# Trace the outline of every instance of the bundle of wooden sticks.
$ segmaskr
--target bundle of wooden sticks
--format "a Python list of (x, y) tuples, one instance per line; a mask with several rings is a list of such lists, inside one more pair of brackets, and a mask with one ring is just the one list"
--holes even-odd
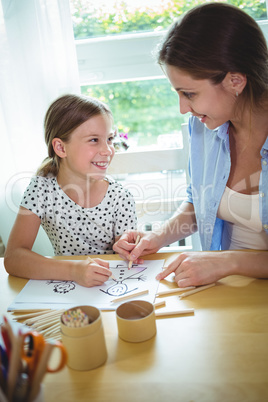
[[(28, 326), (33, 330), (35, 330), (42, 334), (46, 340), (61, 340), (61, 335), (60, 322), (62, 314), (66, 311), (65, 309), (59, 310), (50, 310), (26, 310), (28, 311), (16, 310), (12, 311), (11, 318)], [(183, 288), (174, 288), (158, 292), (155, 297), (173, 295), (180, 292), (179, 298), (181, 299), (215, 286), (215, 283), (203, 286)], [(190, 314), (194, 313), (194, 309), (184, 309), (157, 311), (155, 313), (156, 317)], [(123, 300), (149, 292), (146, 290), (116, 299), (112, 299), (114, 303)], [(154, 303), (155, 307), (165, 307), (165, 301), (159, 300)]]
[(20, 311), (16, 310), (12, 312), (11, 317), (14, 320), (22, 323), (28, 326), (33, 330), (37, 331), (43, 335), (45, 339), (61, 340), (60, 322), (61, 316), (64, 313), (65, 309), (59, 310), (54, 310), (48, 309), (50, 310), (44, 310)]

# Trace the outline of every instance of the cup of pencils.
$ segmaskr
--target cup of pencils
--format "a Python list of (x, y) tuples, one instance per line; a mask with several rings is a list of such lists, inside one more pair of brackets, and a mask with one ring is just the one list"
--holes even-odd
[(116, 311), (116, 315), (118, 330), (119, 337), (124, 340), (130, 342), (142, 342), (150, 339), (155, 336), (156, 332), (156, 325), (154, 305), (148, 301), (140, 300), (133, 300), (128, 302), (123, 303), (118, 307)]
[[(48, 341), (38, 332), (20, 328), (15, 332), (10, 323), (4, 315), (4, 322), (1, 326), (1, 356), (0, 361), (1, 365), (0, 378), (0, 402), (43, 402), (42, 381), (46, 373), (52, 373), (60, 371), (65, 366), (67, 359), (67, 353), (65, 348), (61, 342), (52, 340)], [(56, 366), (52, 354), (55, 349), (61, 352), (57, 356)]]
[(84, 371), (94, 369), (104, 364), (107, 359), (107, 351), (100, 310), (92, 306), (77, 306), (64, 312), (61, 317), (61, 325), (62, 341), (66, 348), (68, 353), (68, 359), (67, 364), (71, 369)]

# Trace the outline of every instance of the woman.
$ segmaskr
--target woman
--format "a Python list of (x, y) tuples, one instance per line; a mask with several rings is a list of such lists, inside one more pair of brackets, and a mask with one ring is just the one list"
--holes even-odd
[[(180, 100), (180, 113), (192, 113), (189, 123), (190, 141), (190, 154), (189, 165), (191, 181), (188, 191), (188, 199), (182, 206), (178, 215), (167, 222), (157, 233), (141, 234), (141, 240), (137, 246), (134, 245), (138, 232), (125, 233), (114, 246), (114, 250), (126, 259), (140, 261), (139, 256), (155, 252), (164, 246), (186, 237), (198, 229), (203, 251), (182, 253), (156, 278), (160, 280), (175, 271), (175, 279), (179, 287), (202, 285), (216, 281), (228, 275), (238, 274), (260, 278), (268, 278), (268, 83), (268, 52), (265, 39), (256, 22), (240, 9), (223, 3), (211, 3), (198, 6), (187, 13), (182, 20), (177, 22), (172, 26), (160, 48), (158, 55), (158, 61), (170, 82), (177, 92)], [(213, 250), (225, 250), (214, 254)], [(254, 250), (249, 253), (246, 249)]]

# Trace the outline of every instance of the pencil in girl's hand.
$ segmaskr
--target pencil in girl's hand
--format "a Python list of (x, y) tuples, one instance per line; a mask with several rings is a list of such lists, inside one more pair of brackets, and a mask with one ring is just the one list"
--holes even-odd
[[(95, 263), (95, 262), (92, 258), (88, 257), (87, 256), (87, 261), (90, 263)], [(116, 281), (116, 279), (113, 274), (109, 277), (112, 279)]]
[[(135, 244), (136, 245), (139, 243), (140, 239), (140, 235), (138, 235), (136, 239)], [(129, 270), (132, 266), (133, 262), (131, 259), (129, 262), (128, 268)]]

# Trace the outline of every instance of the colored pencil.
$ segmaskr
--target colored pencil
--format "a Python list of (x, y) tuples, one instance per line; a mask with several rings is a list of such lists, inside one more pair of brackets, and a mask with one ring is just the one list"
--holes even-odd
[(63, 309), (59, 310), (51, 310), (51, 312), (47, 313), (41, 315), (41, 317), (39, 316), (28, 319), (24, 322), (26, 325), (30, 325), (37, 321), (39, 321), (41, 319), (47, 318), (51, 318), (58, 315), (62, 314), (65, 310), (66, 309)]
[(194, 313), (194, 309), (192, 308), (188, 309), (169, 311), (156, 311), (155, 314), (156, 317), (161, 317), (173, 315), (180, 315)]
[(166, 295), (178, 293), (186, 290), (191, 290), (197, 288), (194, 286), (189, 286), (191, 287), (179, 288), (170, 289), (166, 290), (157, 292), (156, 296), (158, 296), (156, 297)]
[[(138, 235), (135, 242), (135, 246), (139, 243), (140, 239), (140, 235)], [(129, 262), (128, 269), (130, 269), (132, 267), (133, 261), (130, 260)]]
[(214, 286), (215, 286), (215, 283), (213, 283), (208, 285), (202, 286), (201, 286), (191, 291), (184, 293), (180, 295), (179, 294), (179, 298), (183, 298), (188, 296), (199, 292), (205, 290)]
[(14, 311), (12, 312), (18, 315), (13, 315), (12, 319), (13, 318), (15, 318), (17, 320), (26, 319), (39, 316), (46, 313), (51, 312), (51, 309), (46, 310), (38, 311), (35, 312), (23, 314), (18, 314), (16, 313), (20, 310), (17, 310)]
[(161, 300), (163, 301), (158, 301), (154, 303), (154, 307), (156, 308), (160, 307), (164, 307), (166, 304), (165, 300)]

